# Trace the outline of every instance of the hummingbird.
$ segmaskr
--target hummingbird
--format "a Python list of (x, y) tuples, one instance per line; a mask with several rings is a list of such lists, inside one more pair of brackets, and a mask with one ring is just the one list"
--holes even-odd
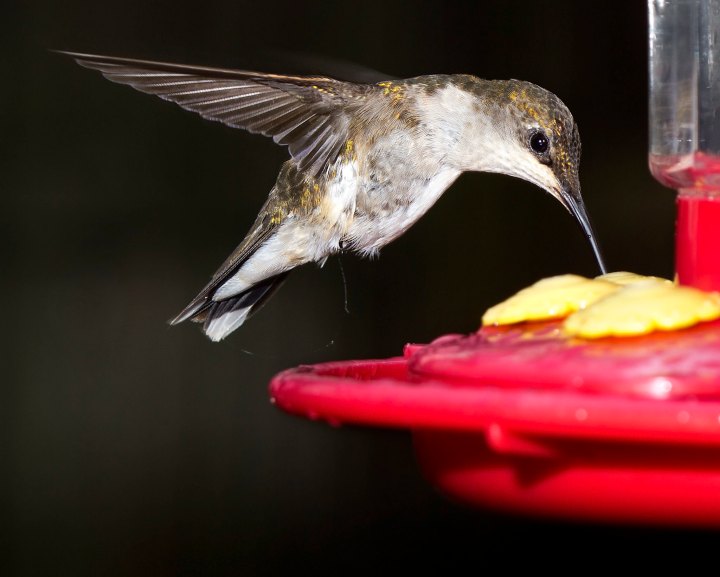
[(101, 72), (107, 79), (168, 100), (207, 119), (269, 137), (288, 148), (290, 158), (281, 166), (276, 182), (248, 233), (199, 293), (169, 324), (197, 321), (211, 340), (220, 341), (239, 327), (268, 300), (294, 268), (312, 261), (322, 266), (331, 255), (349, 250), (370, 257), (413, 226), (464, 171), (494, 172), (524, 179), (551, 194), (577, 219), (591, 245), (601, 271), (606, 271), (580, 192), (579, 169), (581, 146), (578, 128), (569, 110), (555, 94), (530, 82), (515, 80), (488, 80), (466, 74), (437, 74), (373, 83), (355, 83), (324, 76), (297, 76), (218, 68), (69, 52), (63, 52), (85, 67)]

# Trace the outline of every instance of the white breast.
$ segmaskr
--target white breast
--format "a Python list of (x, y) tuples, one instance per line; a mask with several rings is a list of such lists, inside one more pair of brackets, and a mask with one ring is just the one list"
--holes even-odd
[(376, 203), (377, 208), (357, 213), (350, 227), (349, 234), (353, 248), (364, 255), (373, 255), (381, 248), (401, 235), (421, 217), (422, 217), (459, 175), (461, 171), (451, 168), (444, 168), (428, 179), (397, 183), (391, 188), (382, 192), (388, 199), (381, 203)]
[(339, 250), (340, 242), (347, 235), (354, 212), (357, 193), (357, 166), (353, 163), (347, 163), (341, 166), (338, 162), (337, 177), (328, 184), (325, 194), (321, 202), (310, 215), (296, 216), (291, 214), (264, 243), (247, 260), (237, 272), (220, 287), (213, 296), (214, 300), (222, 300), (241, 293), (260, 281), (309, 262), (317, 262), (322, 265), (329, 255)]

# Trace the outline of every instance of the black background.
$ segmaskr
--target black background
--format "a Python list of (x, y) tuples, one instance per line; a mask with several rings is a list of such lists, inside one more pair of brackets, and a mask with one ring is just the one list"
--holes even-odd
[[(600, 526), (518, 518), (455, 504), (426, 483), (416, 467), (409, 431), (330, 426), (288, 415), (269, 403), (268, 382), (284, 368), (335, 359), (385, 358), (399, 353), (406, 342), (426, 342), (441, 334), (472, 332), (486, 308), (541, 277), (564, 273), (597, 274), (594, 258), (577, 225), (555, 200), (523, 181), (490, 174), (464, 174), (419, 223), (372, 261), (344, 256), (345, 288), (338, 259), (298, 270), (263, 310), (226, 341), (213, 345), (190, 323), (171, 328), (166, 324), (197, 292), (250, 226), (287, 153), (268, 140), (206, 121), (163, 101), (114, 84), (47, 49), (54, 48), (279, 72), (361, 74), (346, 62), (396, 77), (455, 72), (532, 81), (557, 93), (574, 113), (583, 141), (581, 186), (610, 269), (673, 276), (674, 193), (653, 181), (647, 169), (647, 11), (644, 2), (364, 2), (360, 3), (129, 1), (121, 2), (28, 2), (4, 7), (0, 240), (3, 368), (2, 392), (3, 468), (7, 575), (281, 575), (308, 570), (315, 576), (384, 574), (392, 567), (453, 573), (466, 562), (477, 573), (488, 569), (583, 569), (590, 566), (712, 551), (713, 533), (655, 528)], [(584, 565), (570, 565), (569, 553), (578, 554)]]

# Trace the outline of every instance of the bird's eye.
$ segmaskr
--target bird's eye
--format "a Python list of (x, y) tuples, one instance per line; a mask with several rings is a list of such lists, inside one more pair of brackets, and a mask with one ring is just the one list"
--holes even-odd
[(540, 131), (533, 133), (530, 139), (530, 146), (533, 151), (538, 154), (543, 154), (548, 151), (549, 144), (549, 140), (545, 133)]

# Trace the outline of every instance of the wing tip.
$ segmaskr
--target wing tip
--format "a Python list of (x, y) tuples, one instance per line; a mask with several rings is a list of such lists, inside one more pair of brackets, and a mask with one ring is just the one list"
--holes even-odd
[(248, 318), (257, 312), (283, 283), (290, 271), (285, 271), (262, 281), (235, 296), (219, 301), (211, 300), (205, 293), (191, 302), (179, 315), (167, 322), (172, 326), (189, 319), (193, 321), (203, 323), (203, 331), (212, 341), (216, 342), (221, 340), (241, 326)]
[(87, 53), (51, 48), (49, 52), (69, 57), (79, 62), (82, 61), (94, 62), (101, 61), (111, 61), (117, 57), (88, 53)]
[(188, 305), (177, 315), (166, 322), (170, 325), (174, 326), (199, 315), (203, 313), (205, 309), (211, 306), (212, 302), (208, 299), (207, 295), (203, 295), (195, 299)]

